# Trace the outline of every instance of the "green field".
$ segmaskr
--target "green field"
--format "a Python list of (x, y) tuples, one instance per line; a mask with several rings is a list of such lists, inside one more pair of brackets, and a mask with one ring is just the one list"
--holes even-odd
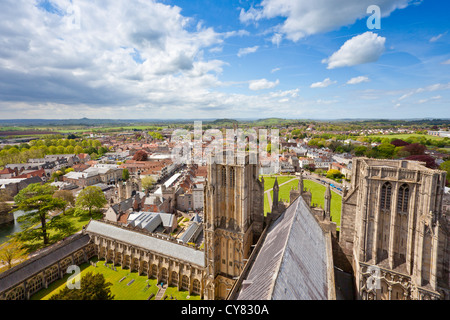
[[(323, 209), (324, 203), (324, 195), (326, 190), (325, 186), (315, 182), (308, 180), (304, 179), (304, 188), (311, 192), (312, 196), (311, 203), (313, 204), (320, 205)], [(339, 229), (341, 217), (341, 205), (342, 197), (338, 194), (332, 191), (331, 204), (331, 217), (332, 221), (336, 223)], [(296, 179), (280, 187), (279, 192), (279, 200), (283, 199), (289, 201), (289, 197), (290, 191), (293, 187), (296, 191), (298, 187), (298, 180)], [(264, 212), (270, 212), (269, 202), (265, 193), (264, 202)], [(273, 191), (270, 191), (270, 196), (273, 197)], [(287, 179), (288, 180), (292, 179), (292, 177)]]
[[(147, 300), (152, 293), (156, 296), (158, 289), (156, 279), (147, 279), (147, 276), (139, 276), (137, 272), (131, 272), (116, 265), (116, 271), (112, 270), (104, 265), (104, 260), (99, 260), (96, 267), (86, 263), (80, 266), (82, 276), (88, 272), (99, 273), (103, 274), (106, 281), (112, 283), (111, 292), (114, 296), (114, 300)], [(66, 274), (63, 278), (51, 283), (48, 288), (41, 290), (32, 296), (30, 300), (47, 300), (66, 286), (66, 282), (70, 275), (71, 274)], [(189, 292), (185, 291), (178, 291), (176, 287), (168, 287), (165, 293), (168, 297), (172, 296), (178, 300), (200, 300), (200, 296), (196, 295), (192, 295), (187, 298)], [(120, 281), (123, 277), (127, 277), (124, 280)], [(135, 281), (129, 284), (131, 280)], [(155, 300), (153, 296), (151, 300)], [(94, 258), (92, 261), (96, 261)]]
[(380, 134), (378, 135), (369, 135), (366, 137), (374, 138), (376, 137), (394, 139), (399, 139), (404, 140), (411, 137), (415, 137), (419, 138), (423, 137), (427, 139), (434, 140), (441, 140), (445, 138), (441, 137), (429, 135), (419, 134), (396, 134), (388, 135), (390, 134), (382, 135), (384, 134)]

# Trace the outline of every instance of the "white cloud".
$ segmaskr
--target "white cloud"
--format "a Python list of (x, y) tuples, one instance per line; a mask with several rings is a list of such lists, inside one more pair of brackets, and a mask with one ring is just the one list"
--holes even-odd
[(216, 46), (218, 47), (214, 47), (208, 50), (209, 52), (214, 53), (219, 53), (223, 51), (223, 47), (221, 46)]
[(283, 37), (282, 34), (278, 33), (276, 33), (272, 36), (271, 41), (272, 43), (278, 47), (281, 43)]
[[(34, 1), (22, 0), (2, 0), (0, 6), (0, 101), (23, 107), (27, 104), (38, 113), (38, 117), (57, 116), (58, 112), (39, 114), (39, 108), (50, 105), (61, 110), (60, 117), (78, 116), (77, 110), (84, 110), (88, 114), (97, 110), (98, 115), (107, 117), (109, 112), (119, 112), (123, 106), (127, 110), (134, 110), (134, 117), (143, 112), (148, 115), (157, 110), (164, 114), (167, 106), (177, 106), (190, 110), (201, 104), (217, 106), (213, 101), (222, 97), (211, 93), (212, 88), (222, 85), (218, 78), (226, 61), (205, 58), (203, 52), (207, 50), (217, 53), (224, 44), (224, 39), (235, 36), (247, 36), (249, 32), (240, 30), (221, 33), (181, 14), (181, 8), (152, 1), (129, 2), (125, 0), (118, 0), (110, 3), (98, 0), (78, 0), (73, 2), (69, 0), (51, 0), (44, 2), (56, 8), (57, 14)], [(10, 117), (14, 110), (10, 106)], [(2, 117), (7, 116), (2, 109)], [(66, 109), (63, 105), (72, 106)]]
[(280, 70), (280, 68), (276, 67), (278, 68), (273, 68), (271, 71), (271, 73), (274, 73)]
[(417, 101), (417, 104), (421, 104), (435, 100), (438, 100), (442, 98), (442, 96), (438, 95), (439, 96), (434, 96), (429, 98), (421, 99)]
[[(425, 92), (432, 92), (440, 90), (450, 90), (450, 82), (445, 84), (438, 83), (424, 87), (417, 88), (409, 91), (404, 94), (394, 101), (401, 101), (406, 99), (414, 95)], [(440, 96), (436, 96), (435, 99), (439, 99), (442, 97)]]
[(260, 46), (252, 46), (254, 47), (240, 48), (237, 54), (238, 57), (241, 57), (250, 53), (253, 53), (257, 51), (259, 47)]
[(286, 18), (283, 23), (276, 27), (274, 31), (285, 35), (288, 40), (297, 41), (302, 38), (309, 35), (335, 30), (341, 27), (353, 24), (356, 20), (365, 18), (369, 16), (366, 11), (369, 5), (379, 5), (382, 17), (388, 17), (393, 11), (407, 7), (412, 2), (409, 0), (372, 0), (368, 1), (354, 0), (317, 0), (313, 1), (309, 0), (263, 0), (257, 8), (253, 7), (246, 11), (242, 9), (240, 12), (240, 21), (245, 24), (254, 23), (262, 19), (270, 19), (278, 17), (282, 17)]
[(436, 42), (438, 40), (448, 32), (445, 32), (436, 36), (431, 37), (429, 41), (430, 42)]
[(372, 32), (368, 31), (360, 35), (358, 35), (346, 41), (339, 50), (335, 52), (327, 59), (323, 59), (322, 63), (328, 63), (327, 69), (333, 69), (339, 67), (353, 66), (356, 65), (373, 62), (377, 61), (384, 51), (385, 49), (385, 42), (386, 38), (379, 36)]
[(289, 97), (293, 98), (298, 97), (299, 88), (295, 89), (282, 91), (272, 92), (269, 95), (274, 98), (285, 97)]
[(320, 82), (318, 82), (312, 83), (310, 87), (313, 88), (323, 88), (327, 87), (332, 84), (336, 83), (338, 81), (331, 81), (330, 78), (327, 78)]
[(370, 81), (368, 77), (366, 76), (359, 76), (357, 77), (352, 78), (346, 82), (348, 83), (346, 84), (358, 84), (364, 82), (368, 82)]
[(263, 78), (263, 79), (249, 81), (249, 89), (252, 90), (256, 91), (259, 90), (268, 89), (276, 87), (279, 83), (279, 82), (278, 78), (275, 82), (268, 81), (268, 80)]
[(449, 65), (450, 63), (450, 59), (447, 60), (442, 62), (441, 64)]

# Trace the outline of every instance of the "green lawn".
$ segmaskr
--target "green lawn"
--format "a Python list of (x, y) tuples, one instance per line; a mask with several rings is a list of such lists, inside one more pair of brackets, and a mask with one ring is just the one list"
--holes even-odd
[[(275, 177), (273, 176), (264, 176), (264, 191), (266, 191), (273, 188), (274, 183), (275, 181)], [(296, 176), (277, 176), (278, 185), (279, 185), (294, 178), (296, 178)]]
[[(104, 259), (97, 261), (97, 267), (93, 267), (88, 262), (80, 266), (81, 272), (81, 276), (88, 272), (99, 273), (103, 274), (107, 282), (112, 282), (111, 291), (115, 300), (147, 300), (152, 293), (156, 296), (158, 289), (156, 279), (147, 279), (147, 276), (139, 276), (137, 272), (131, 272), (127, 269), (123, 269), (119, 266), (116, 266), (117, 271), (112, 270), (104, 265)], [(66, 274), (63, 279), (60, 279), (54, 282), (46, 289), (42, 289), (31, 297), (32, 300), (47, 300), (53, 295), (63, 289), (70, 274)], [(189, 292), (185, 291), (178, 291), (176, 287), (168, 287), (165, 294), (170, 297), (171, 295), (178, 300), (200, 300), (200, 296), (196, 295), (192, 295), (187, 298)], [(129, 285), (128, 285), (132, 279), (135, 280)], [(123, 277), (127, 277), (124, 280), (120, 281)], [(96, 261), (96, 259), (92, 259), (92, 261)]]
[[(320, 205), (323, 209), (324, 203), (324, 196), (326, 189), (324, 185), (308, 180), (304, 179), (304, 186), (307, 190), (311, 191), (312, 197), (311, 202), (315, 204)], [(332, 191), (331, 206), (331, 215), (332, 221), (337, 223), (338, 229), (340, 225), (341, 211), (341, 205), (342, 197), (338, 194)], [(279, 199), (281, 199), (289, 201), (289, 196), (291, 188), (297, 189), (298, 185), (298, 181), (297, 179), (280, 187), (279, 194)], [(269, 202), (265, 194), (264, 201), (264, 212), (270, 211)], [(273, 197), (273, 191), (270, 191), (270, 196)], [(293, 179), (292, 178), (286, 179), (288, 180)]]

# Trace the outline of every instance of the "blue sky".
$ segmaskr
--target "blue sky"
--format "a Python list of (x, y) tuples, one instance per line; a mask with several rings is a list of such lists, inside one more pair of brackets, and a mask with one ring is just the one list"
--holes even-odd
[[(195, 1), (189, 0), (141, 1), (29, 0), (4, 0), (0, 5), (0, 118), (113, 118), (117, 119), (156, 118), (161, 119), (180, 118), (191, 119), (214, 118), (258, 118), (273, 117), (311, 119), (371, 118), (450, 118), (450, 38), (448, 17), (450, 2), (434, 0), (261, 0), (251, 1), (223, 0)], [(381, 29), (368, 29), (369, 5), (377, 5), (381, 11)]]

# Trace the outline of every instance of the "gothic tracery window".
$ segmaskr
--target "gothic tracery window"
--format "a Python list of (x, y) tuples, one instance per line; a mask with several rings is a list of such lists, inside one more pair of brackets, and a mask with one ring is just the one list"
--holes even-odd
[(226, 169), (223, 165), (222, 170), (222, 185), (225, 186), (226, 186)]
[(229, 171), (230, 181), (230, 186), (233, 187), (234, 187), (234, 181), (235, 183), (234, 174), (234, 169), (232, 166)]
[(404, 184), (399, 188), (397, 203), (397, 211), (400, 213), (405, 213), (408, 211), (409, 195), (409, 189), (408, 185)]
[(392, 187), (390, 183), (389, 182), (385, 182), (387, 183), (384, 183), (381, 189), (380, 206), (381, 209), (384, 210), (389, 210), (391, 201)]

